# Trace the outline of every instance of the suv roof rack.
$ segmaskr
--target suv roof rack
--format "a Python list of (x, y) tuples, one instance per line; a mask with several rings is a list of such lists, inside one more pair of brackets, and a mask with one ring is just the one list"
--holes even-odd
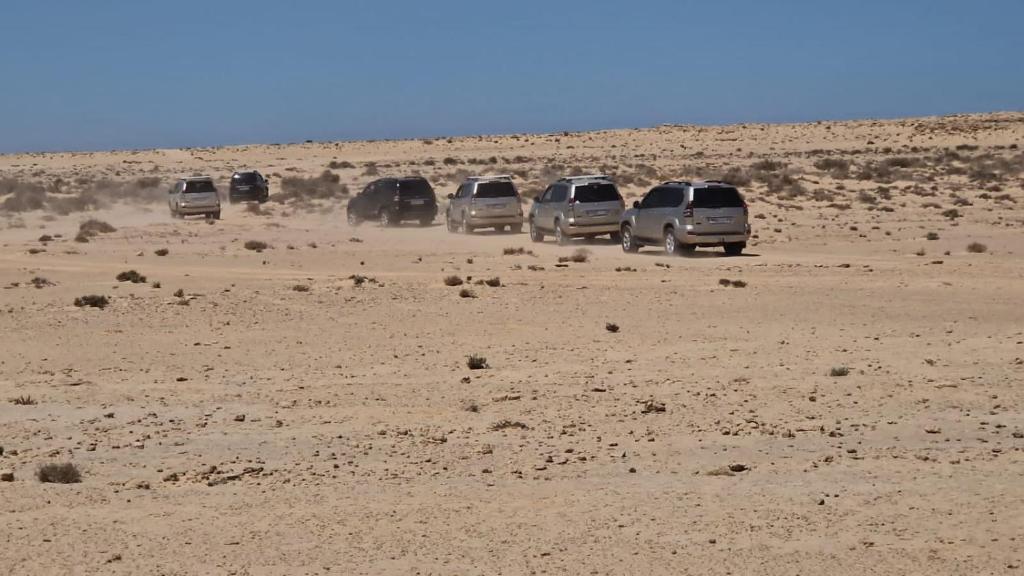
[(690, 181), (680, 180), (670, 180), (662, 183), (664, 184), (662, 185), (679, 185), (690, 186), (691, 182)]
[(511, 180), (513, 176), (509, 175), (487, 175), (483, 176), (470, 176), (465, 179), (471, 181), (501, 180)]
[(602, 179), (607, 180), (611, 180), (610, 176), (603, 174), (590, 174), (588, 175), (583, 175), (564, 177), (559, 179), (559, 181), (564, 181), (569, 182), (577, 180)]

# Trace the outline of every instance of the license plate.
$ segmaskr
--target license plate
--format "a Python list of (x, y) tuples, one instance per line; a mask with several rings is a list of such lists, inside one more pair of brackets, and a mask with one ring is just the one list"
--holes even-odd
[(413, 205), (422, 205), (426, 202), (425, 201), (424, 199), (413, 199), (408, 202)]
[(733, 221), (732, 217), (711, 217), (707, 219), (711, 223), (730, 223)]

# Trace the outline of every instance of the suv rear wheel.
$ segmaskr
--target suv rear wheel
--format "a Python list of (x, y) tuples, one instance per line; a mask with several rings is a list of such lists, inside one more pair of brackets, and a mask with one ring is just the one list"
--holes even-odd
[(565, 235), (562, 229), (561, 222), (557, 219), (554, 224), (554, 234), (555, 240), (558, 245), (568, 245), (571, 238)]
[(530, 237), (532, 241), (538, 243), (543, 242), (545, 237), (542, 231), (540, 231), (535, 222), (531, 219), (529, 223), (529, 231)]
[(724, 246), (725, 253), (730, 256), (737, 256), (741, 255), (743, 250), (746, 246), (745, 243), (729, 243)]
[(634, 253), (638, 251), (639, 247), (633, 235), (631, 227), (629, 224), (624, 224), (621, 229), (620, 233), (619, 233), (621, 245), (624, 252), (630, 253)]
[(675, 256), (679, 254), (679, 244), (672, 227), (666, 227), (663, 234), (663, 244), (666, 254), (670, 256)]

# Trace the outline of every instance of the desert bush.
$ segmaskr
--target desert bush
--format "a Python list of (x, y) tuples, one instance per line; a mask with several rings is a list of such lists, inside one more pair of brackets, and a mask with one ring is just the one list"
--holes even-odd
[(723, 171), (714, 176), (713, 179), (728, 183), (734, 186), (743, 187), (750, 185), (752, 178), (749, 173), (742, 168), (733, 166)]
[(11, 403), (15, 405), (36, 405), (37, 401), (29, 395), (21, 395), (11, 399)]
[(348, 161), (339, 161), (333, 160), (329, 162), (328, 167), (331, 169), (353, 169), (357, 167), (354, 164)]
[(834, 377), (843, 377), (847, 376), (850, 372), (849, 368), (845, 366), (839, 366), (835, 367), (832, 367), (829, 372), (829, 376)]
[(179, 298), (183, 298), (185, 294), (183, 289), (178, 288), (173, 294), (173, 296)]
[(859, 202), (872, 205), (877, 204), (878, 200), (874, 195), (869, 192), (863, 190), (858, 192), (857, 199)]
[(158, 256), (166, 256), (169, 254), (169, 250), (166, 248), (161, 248), (154, 251), (154, 254)]
[(244, 243), (244, 249), (261, 252), (269, 248), (269, 245), (265, 242), (257, 240), (249, 240)]
[(307, 285), (301, 284), (297, 284), (292, 287), (293, 291), (305, 293), (306, 292), (310, 292), (310, 287)]
[(35, 288), (40, 289), (45, 287), (54, 286), (55, 284), (46, 278), (44, 277), (37, 276), (32, 278), (30, 282)]
[(486, 358), (475, 354), (473, 354), (467, 357), (467, 367), (471, 370), (478, 370), (490, 368), (488, 362)]
[(319, 176), (306, 178), (297, 176), (284, 177), (281, 181), (281, 192), (271, 197), (276, 201), (281, 203), (294, 202), (307, 202), (314, 200), (332, 199), (349, 195), (348, 186), (340, 183), (340, 176), (325, 169)]
[(79, 227), (79, 233), (87, 235), (91, 237), (99, 234), (112, 233), (117, 230), (115, 227), (104, 221), (93, 218), (82, 222)]
[(133, 269), (133, 270), (124, 271), (118, 274), (115, 278), (120, 282), (143, 283), (147, 281), (146, 277), (142, 275)]
[(529, 429), (529, 426), (522, 422), (518, 421), (512, 421), (507, 419), (503, 419), (491, 425), (490, 428), (493, 431), (499, 431), (509, 429), (518, 429), (525, 430)]
[(591, 253), (590, 251), (584, 248), (579, 248), (572, 255), (559, 257), (558, 260), (561, 263), (569, 262), (584, 263), (588, 261)]
[(37, 470), (36, 475), (38, 480), (43, 483), (55, 483), (64, 484), (79, 483), (81, 480), (81, 473), (75, 464), (67, 462), (65, 463), (49, 463), (41, 465)]
[(617, 324), (609, 322), (605, 324), (606, 331), (607, 331), (611, 333), (615, 333), (619, 332), (620, 328)]
[(987, 246), (981, 243), (976, 242), (972, 242), (966, 246), (967, 252), (972, 253), (983, 253), (987, 251)]
[(74, 305), (77, 307), (93, 307), (101, 309), (105, 308), (109, 303), (108, 298), (102, 295), (84, 295), (86, 296), (77, 297), (74, 301)]
[(495, 277), (484, 280), (485, 284), (490, 287), (499, 287), (502, 285), (499, 277)]
[(145, 176), (139, 178), (135, 180), (135, 186), (141, 190), (157, 188), (161, 185), (161, 180), (159, 177), (151, 176)]
[(951, 208), (943, 211), (941, 215), (951, 220), (954, 220), (961, 217), (961, 213), (955, 208)]
[(443, 281), (445, 285), (450, 287), (459, 286), (463, 284), (464, 282), (462, 278), (456, 275), (449, 275), (444, 278)]
[(821, 171), (828, 172), (834, 177), (839, 178), (846, 178), (849, 174), (851, 166), (851, 162), (845, 159), (839, 158), (823, 158), (814, 162), (814, 167)]
[(763, 159), (753, 163), (750, 167), (753, 171), (762, 172), (773, 172), (783, 170), (787, 165), (785, 162), (768, 159)]
[(931, 231), (926, 234), (925, 238), (930, 241), (934, 241), (939, 239), (939, 235), (937, 232)]
[(462, 298), (478, 298), (475, 292), (467, 288), (460, 289), (459, 296)]
[(531, 256), (535, 255), (532, 251), (527, 249), (523, 247), (505, 247), (503, 250), (503, 255), (531, 255)]

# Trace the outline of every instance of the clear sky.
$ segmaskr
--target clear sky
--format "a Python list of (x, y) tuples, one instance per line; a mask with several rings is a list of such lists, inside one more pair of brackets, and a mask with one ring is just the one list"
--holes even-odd
[(336, 0), (3, 0), (0, 10), (0, 152), (158, 147), (573, 130), (647, 126), (663, 123), (719, 123), (884, 117), (1024, 109), (1024, 0), (704, 0), (514, 0)]

